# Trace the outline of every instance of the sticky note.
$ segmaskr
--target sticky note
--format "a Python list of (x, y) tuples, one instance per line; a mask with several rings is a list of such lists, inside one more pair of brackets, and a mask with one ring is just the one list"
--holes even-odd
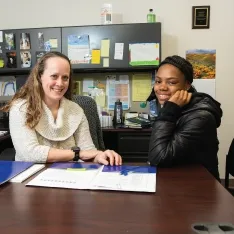
[(101, 41), (101, 57), (109, 57), (109, 52), (110, 44), (110, 40), (109, 39), (105, 39)]
[(56, 39), (50, 39), (49, 41), (51, 48), (58, 48), (58, 40)]
[(109, 67), (109, 58), (103, 58), (103, 67)]
[(92, 56), (91, 63), (94, 64), (100, 64), (100, 54), (101, 54), (100, 50), (92, 50)]
[(67, 170), (72, 171), (85, 171), (87, 169), (85, 168), (67, 168)]

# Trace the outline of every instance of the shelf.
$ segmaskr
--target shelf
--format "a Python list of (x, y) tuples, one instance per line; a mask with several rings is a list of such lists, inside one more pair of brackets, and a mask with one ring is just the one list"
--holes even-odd
[(7, 101), (11, 100), (13, 96), (0, 96), (0, 101)]

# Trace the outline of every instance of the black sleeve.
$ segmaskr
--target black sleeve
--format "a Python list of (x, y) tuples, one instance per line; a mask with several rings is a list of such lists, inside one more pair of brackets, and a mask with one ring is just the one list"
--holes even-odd
[(167, 107), (171, 106), (171, 108), (166, 108), (160, 113), (159, 117), (155, 122), (153, 126), (152, 131), (150, 142), (148, 159), (152, 165), (167, 166), (171, 166), (179, 162), (184, 162), (184, 157), (188, 157), (193, 153), (191, 152), (196, 152), (197, 149), (209, 134), (210, 129), (216, 129), (216, 123), (214, 117), (210, 112), (206, 111), (195, 111), (191, 113), (187, 116), (183, 116), (179, 127), (175, 125), (177, 121), (181, 114), (180, 107), (173, 103), (167, 103)]

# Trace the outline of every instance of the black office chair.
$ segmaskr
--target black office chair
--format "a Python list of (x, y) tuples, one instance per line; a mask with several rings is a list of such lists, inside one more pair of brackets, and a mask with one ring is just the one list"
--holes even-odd
[(94, 144), (97, 149), (100, 150), (105, 150), (105, 146), (104, 144), (102, 131), (100, 122), (98, 114), (97, 105), (95, 101), (90, 97), (86, 96), (74, 95), (73, 97), (73, 101), (75, 102), (83, 109), (86, 116), (87, 120), (89, 124), (90, 133)]
[(229, 149), (228, 155), (227, 153), (226, 158), (226, 163), (225, 180), (225, 187), (228, 191), (234, 195), (234, 188), (231, 188), (229, 185), (229, 175), (230, 175), (234, 176), (234, 139), (233, 139)]

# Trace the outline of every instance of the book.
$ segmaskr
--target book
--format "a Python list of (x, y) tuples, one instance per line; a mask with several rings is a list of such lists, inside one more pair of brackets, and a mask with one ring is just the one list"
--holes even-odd
[(132, 166), (128, 165), (116, 166), (108, 166), (96, 164), (76, 163), (55, 163), (49, 168), (45, 170), (25, 185), (28, 186), (51, 187), (58, 188), (77, 189), (100, 190), (130, 191), (135, 192), (156, 192), (156, 168), (148, 165), (144, 166)]
[(0, 161), (0, 185), (8, 181), (17, 175), (24, 171), (30, 167), (34, 164), (33, 162), (29, 162), (13, 161)]

